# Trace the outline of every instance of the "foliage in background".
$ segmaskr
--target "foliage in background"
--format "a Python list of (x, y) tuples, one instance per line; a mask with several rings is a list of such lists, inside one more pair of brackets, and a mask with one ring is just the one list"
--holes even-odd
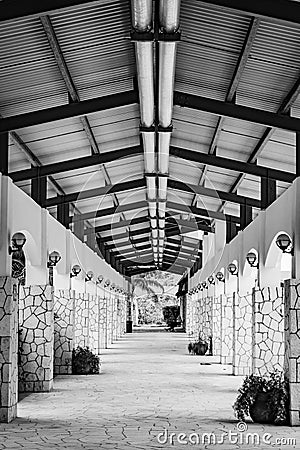
[(172, 305), (170, 306), (165, 306), (163, 309), (163, 314), (165, 322), (168, 324), (176, 322), (179, 317), (180, 313), (180, 307), (177, 305)]
[(100, 370), (100, 358), (87, 348), (89, 347), (83, 348), (79, 346), (75, 349), (73, 349), (72, 356), (72, 374), (99, 374)]
[(139, 313), (139, 324), (153, 324), (155, 323), (160, 324), (164, 320), (163, 313), (163, 307), (174, 304), (174, 299), (172, 296), (164, 295), (160, 295), (154, 300), (148, 296), (138, 298), (137, 302)]

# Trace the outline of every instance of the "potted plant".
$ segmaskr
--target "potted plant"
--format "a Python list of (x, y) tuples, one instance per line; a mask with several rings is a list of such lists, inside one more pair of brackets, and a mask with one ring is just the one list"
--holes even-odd
[(84, 348), (78, 346), (77, 349), (73, 349), (72, 354), (72, 374), (99, 374), (100, 370), (100, 361), (99, 357), (90, 351), (88, 347)]
[(283, 372), (276, 370), (276, 371), (260, 376), (252, 374), (245, 378), (243, 384), (239, 390), (239, 394), (233, 406), (236, 416), (240, 421), (244, 421), (246, 416), (250, 416), (254, 422), (261, 423), (270, 423), (280, 425), (284, 425), (288, 423), (288, 384)]
[(199, 340), (195, 342), (190, 342), (188, 345), (188, 350), (190, 354), (199, 355), (205, 355), (208, 349), (208, 343), (204, 340), (199, 338)]

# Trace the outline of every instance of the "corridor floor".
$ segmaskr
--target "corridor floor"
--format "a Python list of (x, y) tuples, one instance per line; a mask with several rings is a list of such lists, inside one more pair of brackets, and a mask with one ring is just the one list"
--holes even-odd
[[(238, 430), (231, 406), (236, 396), (237, 389), (241, 382), (242, 378), (230, 376), (230, 368), (214, 364), (208, 357), (190, 356), (187, 352), (188, 339), (184, 333), (166, 333), (140, 332), (127, 335), (102, 353), (102, 371), (101, 375), (81, 376), (60, 376), (55, 379), (54, 391), (50, 393), (32, 394), (24, 398), (19, 404), (19, 417), (11, 424), (0, 424), (0, 448), (12, 450), (22, 448), (33, 450), (40, 449), (118, 449), (187, 448), (230, 449), (269, 448), (281, 449), (300, 448), (300, 428), (255, 425), (249, 422), (247, 431)], [(249, 444), (250, 433), (258, 433), (261, 442), (257, 445)], [(291, 444), (287, 441), (291, 438), (298, 441)], [(284, 444), (275, 443), (276, 439), (280, 439)], [(202, 433), (216, 433), (206, 437)], [(230, 437), (228, 433), (238, 434)], [(254, 437), (254, 443), (259, 441)]]

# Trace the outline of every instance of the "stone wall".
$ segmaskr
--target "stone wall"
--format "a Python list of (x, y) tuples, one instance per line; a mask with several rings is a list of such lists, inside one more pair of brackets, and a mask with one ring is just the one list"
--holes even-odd
[(236, 375), (247, 375), (251, 373), (252, 369), (252, 325), (253, 327), (252, 318), (253, 295), (252, 293), (242, 296), (237, 293), (234, 297), (234, 331), (233, 354), (233, 373)]
[(285, 305), (285, 355), (284, 366), (289, 385), (290, 398), (289, 409), (290, 422), (292, 426), (300, 426), (300, 280), (293, 280), (295, 279), (285, 281), (284, 299)]
[(253, 317), (253, 361), (252, 372), (262, 375), (267, 372), (277, 369), (282, 370), (284, 363), (284, 312), (283, 289), (279, 287), (268, 288), (260, 290), (255, 290), (254, 294)]
[(112, 343), (113, 329), (113, 307), (112, 298), (110, 295), (106, 300), (107, 307), (106, 312), (107, 312), (106, 316), (107, 326), (106, 330), (107, 332), (106, 339), (106, 343), (107, 347)]
[(99, 297), (99, 349), (103, 349), (107, 348), (107, 322), (106, 318), (107, 314), (107, 299), (104, 297)]
[(233, 325), (234, 321), (233, 312), (233, 295), (222, 295), (222, 308), (221, 312), (222, 316), (221, 335), (222, 337), (221, 356), (221, 360), (222, 364), (233, 364)]
[(90, 295), (89, 300), (89, 334), (88, 345), (90, 349), (93, 353), (98, 354), (99, 352), (99, 297)]
[(214, 298), (213, 297), (212, 309), (213, 307), (212, 314), (212, 345), (213, 355), (218, 357), (221, 358), (221, 342), (222, 344), (221, 336), (222, 316), (221, 311), (222, 297), (221, 295)]
[(75, 319), (74, 322), (75, 331), (74, 336), (74, 348), (81, 347), (85, 347), (89, 346), (89, 294), (81, 293), (76, 294), (74, 302)]
[(19, 392), (40, 392), (51, 391), (53, 384), (53, 370), (54, 328), (53, 305), (53, 286), (45, 285), (47, 286), (32, 286), (26, 287), (20, 286), (19, 297)]
[(74, 292), (67, 290), (59, 290), (55, 292), (54, 303), (54, 375), (65, 374), (72, 374), (72, 352), (74, 344)]
[(0, 279), (0, 422), (10, 422), (17, 416), (17, 407), (18, 391), (17, 387), (18, 379), (18, 301), (17, 280), (3, 275)]
[(208, 342), (212, 336), (212, 313), (213, 301), (213, 297), (207, 296), (198, 299), (198, 312), (197, 312), (199, 319), (198, 335), (200, 339)]

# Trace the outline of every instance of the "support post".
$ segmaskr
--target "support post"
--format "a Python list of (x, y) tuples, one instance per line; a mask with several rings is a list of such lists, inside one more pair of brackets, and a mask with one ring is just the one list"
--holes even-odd
[(18, 326), (18, 305), (17, 280), (7, 276), (1, 276), (0, 279), (0, 363), (0, 422), (10, 423), (17, 415), (17, 397), (18, 375), (18, 340), (17, 336)]
[(230, 218), (226, 218), (226, 243), (229, 243), (237, 234), (237, 227), (236, 223), (231, 221)]
[(68, 229), (69, 228), (70, 218), (70, 207), (69, 203), (62, 203), (57, 205), (57, 220), (64, 226)]
[(31, 180), (31, 195), (32, 199), (42, 207), (45, 205), (47, 193), (47, 177), (39, 177)]
[(8, 165), (9, 145), (9, 134), (7, 131), (6, 133), (0, 134), (0, 172), (4, 175), (8, 175)]
[(261, 177), (261, 208), (264, 210), (276, 200), (276, 180), (272, 179), (268, 177)]
[(247, 204), (247, 201), (245, 201), (245, 203), (240, 205), (240, 229), (243, 230), (252, 222), (252, 207)]

